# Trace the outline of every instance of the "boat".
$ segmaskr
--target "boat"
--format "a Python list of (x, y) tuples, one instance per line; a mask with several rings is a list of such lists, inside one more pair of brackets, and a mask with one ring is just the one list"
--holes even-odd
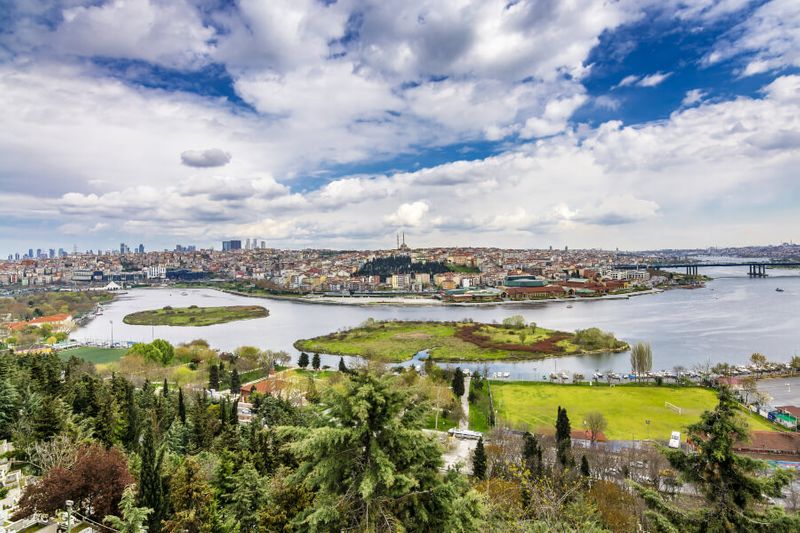
[(572, 308), (574, 307), (570, 304), (565, 307), (569, 309)]
[(783, 292), (785, 291), (781, 288), (776, 288), (776, 290), (775, 288), (776, 292)]

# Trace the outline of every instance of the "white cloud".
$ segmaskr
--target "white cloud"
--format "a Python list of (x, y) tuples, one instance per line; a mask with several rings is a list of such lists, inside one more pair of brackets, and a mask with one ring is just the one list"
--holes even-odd
[(741, 56), (746, 63), (741, 73), (745, 77), (787, 67), (800, 67), (800, 4), (795, 0), (771, 0), (761, 5), (745, 20), (728, 32), (726, 36), (719, 41), (705, 59), (710, 64)]
[(664, 73), (659, 72), (642, 77), (636, 84), (641, 87), (654, 87), (660, 85), (664, 81), (671, 76), (672, 73)]
[(399, 226), (417, 227), (421, 225), (425, 216), (430, 210), (428, 203), (424, 201), (418, 201), (411, 203), (405, 203), (400, 205), (394, 213), (386, 217), (387, 222), (394, 225)]
[(634, 84), (640, 80), (640, 76), (634, 75), (629, 75), (625, 77), (617, 84), (617, 87), (623, 87), (630, 86)]
[(707, 93), (700, 89), (692, 89), (687, 91), (681, 103), (682, 106), (686, 107), (694, 105), (702, 101), (706, 97)]

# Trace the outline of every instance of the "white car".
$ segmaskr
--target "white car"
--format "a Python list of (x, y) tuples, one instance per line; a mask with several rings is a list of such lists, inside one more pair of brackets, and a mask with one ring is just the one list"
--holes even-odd
[(680, 447), (681, 436), (680, 432), (676, 431), (672, 431), (670, 439), (668, 445), (671, 448), (679, 449)]

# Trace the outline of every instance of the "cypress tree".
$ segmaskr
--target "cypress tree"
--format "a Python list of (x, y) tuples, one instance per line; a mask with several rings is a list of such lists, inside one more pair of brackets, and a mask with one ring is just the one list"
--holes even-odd
[(219, 378), (219, 369), (216, 364), (212, 364), (209, 369), (209, 389), (214, 390), (219, 390), (220, 381)]
[(340, 357), (340, 358), (338, 366), (339, 371), (343, 373), (346, 373), (348, 370), (343, 360), (343, 357)]
[(231, 425), (238, 425), (238, 406), (239, 400), (236, 398), (233, 402), (230, 412), (230, 419), (229, 421)]
[(312, 357), (312, 366), (314, 370), (319, 370), (320, 368), (321, 363), (320, 361), (320, 357), (318, 353), (314, 353)]
[(179, 388), (178, 399), (178, 416), (181, 423), (184, 424), (186, 423), (186, 410), (184, 400), (184, 396), (181, 388)]
[(154, 510), (148, 518), (148, 532), (157, 533), (161, 530), (161, 522), (165, 508), (164, 487), (161, 472), (164, 451), (156, 449), (153, 423), (146, 423), (144, 431), (141, 454), (141, 465), (138, 492), (138, 505)]
[(240, 392), (241, 383), (240, 382), (240, 378), (238, 372), (238, 370), (234, 367), (231, 373), (231, 382), (230, 391), (235, 394)]
[(567, 409), (559, 406), (556, 424), (556, 434), (557, 458), (560, 465), (564, 468), (574, 466), (574, 459), (571, 452), (571, 428), (569, 419), (567, 415)]
[(590, 470), (588, 461), (586, 455), (583, 455), (581, 460), (581, 464), (580, 468), (581, 474), (585, 477), (590, 477)]
[(303, 369), (305, 369), (309, 364), (309, 357), (307, 353), (303, 352), (302, 351), (298, 359), (298, 366)]
[(169, 390), (168, 383), (166, 378), (164, 378), (162, 389), (162, 396), (163, 398), (167, 398), (169, 393)]
[(464, 375), (460, 367), (455, 370), (452, 381), (451, 385), (454, 393), (460, 399), (464, 394), (465, 390)]
[(477, 479), (481, 480), (485, 479), (486, 473), (487, 459), (482, 436), (478, 441), (473, 456), (473, 476)]
[(126, 408), (126, 429), (123, 441), (127, 449), (132, 451), (136, 450), (138, 446), (139, 430), (139, 416), (138, 407), (135, 400), (134, 394), (135, 390), (133, 385), (129, 383), (127, 385), (125, 398)]
[(543, 468), (542, 461), (543, 450), (535, 436), (529, 432), (525, 432), (523, 436), (523, 449), (522, 454), (525, 465), (534, 475), (538, 475), (542, 473)]

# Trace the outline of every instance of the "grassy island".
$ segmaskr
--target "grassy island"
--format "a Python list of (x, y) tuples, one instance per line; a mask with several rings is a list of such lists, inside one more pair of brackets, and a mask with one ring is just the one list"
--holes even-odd
[(408, 360), (415, 354), (427, 349), (435, 359), (441, 361), (465, 361), (535, 359), (565, 355), (575, 355), (603, 352), (618, 352), (628, 349), (628, 344), (618, 340), (611, 334), (592, 328), (571, 333), (541, 328), (534, 324), (525, 324), (520, 317), (512, 317), (501, 324), (492, 324), (469, 322), (376, 321), (370, 319), (356, 328), (310, 339), (299, 340), (294, 344), (298, 350), (330, 354), (359, 356), (397, 362)]
[(262, 318), (268, 316), (268, 311), (262, 306), (237, 306), (201, 307), (192, 305), (184, 308), (175, 308), (168, 306), (161, 309), (141, 311), (127, 315), (122, 319), (124, 323), (134, 325), (200, 326), (206, 326), (247, 319)]

